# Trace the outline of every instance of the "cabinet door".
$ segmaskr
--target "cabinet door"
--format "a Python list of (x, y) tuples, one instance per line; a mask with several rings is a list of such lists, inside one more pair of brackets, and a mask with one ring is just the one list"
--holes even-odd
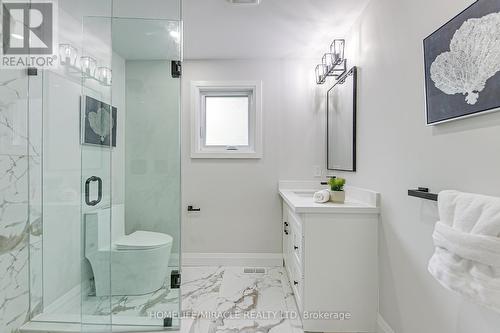
[(377, 235), (378, 215), (352, 214), (308, 214), (303, 224), (305, 240), (304, 254), (304, 291), (303, 296), (304, 310), (309, 312), (326, 311), (332, 312), (339, 311), (352, 314), (351, 320), (315, 320), (311, 318), (304, 320), (304, 331), (323, 332), (375, 332), (378, 306)]

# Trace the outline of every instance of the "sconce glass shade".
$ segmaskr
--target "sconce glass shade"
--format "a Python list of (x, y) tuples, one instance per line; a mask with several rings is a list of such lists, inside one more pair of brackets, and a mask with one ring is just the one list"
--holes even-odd
[(345, 59), (344, 58), (344, 52), (345, 44), (345, 40), (341, 39), (335, 39), (331, 45), (330, 48), (331, 54), (332, 52), (334, 56), (336, 61)]
[(82, 56), (80, 60), (81, 71), (84, 76), (94, 78), (96, 73), (97, 63), (96, 59), (90, 56)]
[(326, 70), (327, 72), (331, 70), (335, 65), (335, 61), (336, 61), (334, 54), (330, 53), (325, 53), (322, 59), (322, 63), (325, 67), (326, 65)]
[(104, 85), (109, 86), (111, 85), (112, 81), (112, 71), (110, 68), (106, 67), (98, 67), (96, 71), (96, 77), (99, 82)]
[(320, 64), (316, 66), (316, 72), (315, 70), (316, 76), (316, 82), (317, 84), (321, 84), (325, 82), (326, 77), (326, 73), (328, 72), (325, 64)]
[(59, 50), (60, 64), (63, 65), (75, 66), (78, 54), (77, 55), (78, 52), (76, 48), (69, 44), (60, 44), (59, 46)]

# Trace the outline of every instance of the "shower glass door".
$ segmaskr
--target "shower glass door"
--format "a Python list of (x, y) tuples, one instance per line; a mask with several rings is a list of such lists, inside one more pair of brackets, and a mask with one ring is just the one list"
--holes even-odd
[(172, 62), (180, 61), (180, 22), (170, 20), (115, 17), (112, 22), (113, 68), (113, 104), (118, 106), (118, 140), (112, 156), (113, 174), (112, 180), (113, 202), (120, 208), (118, 213), (112, 216), (112, 225), (117, 234), (126, 234), (125, 239), (113, 236), (114, 249), (111, 253), (111, 286), (114, 295), (111, 301), (112, 322), (114, 326), (127, 325), (152, 326), (174, 328), (180, 326), (175, 317), (179, 313), (180, 299), (178, 275), (180, 262), (180, 79), (173, 70)]
[(111, 19), (107, 17), (91, 16), (83, 16), (82, 43), (80, 62), (81, 73), (80, 116), (79, 127), (81, 151), (81, 247), (82, 258), (81, 269), (81, 312), (82, 332), (104, 332), (111, 331), (111, 302), (112, 298), (111, 287), (111, 263), (113, 190), (112, 185), (113, 169), (112, 158), (115, 153), (117, 126), (116, 121), (117, 111), (113, 104), (113, 87), (110, 80), (105, 79), (106, 71), (112, 72)]
[(84, 66), (88, 66), (88, 72), (83, 71), (81, 99), (81, 117), (82, 249), (84, 254), (81, 267), (82, 289), (81, 297), (82, 331), (108, 331), (112, 329), (178, 328), (180, 321), (176, 318), (180, 310), (179, 276), (180, 266), (180, 79), (173, 71), (172, 62), (180, 61), (180, 21), (115, 17), (85, 17), (83, 33), (83, 53), (90, 56), (82, 59)]

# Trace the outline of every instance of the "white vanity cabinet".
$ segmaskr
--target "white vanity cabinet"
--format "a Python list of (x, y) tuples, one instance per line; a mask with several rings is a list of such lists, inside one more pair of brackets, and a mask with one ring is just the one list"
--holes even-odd
[(376, 322), (378, 307), (377, 233), (379, 217), (379, 195), (374, 192), (351, 188), (347, 190), (347, 202), (343, 205), (330, 203), (324, 204), (315, 204), (309, 196), (314, 190), (302, 190), (284, 189), (280, 188), (280, 194), (283, 200), (283, 245), (284, 263), (302, 319), (304, 332), (376, 332)]

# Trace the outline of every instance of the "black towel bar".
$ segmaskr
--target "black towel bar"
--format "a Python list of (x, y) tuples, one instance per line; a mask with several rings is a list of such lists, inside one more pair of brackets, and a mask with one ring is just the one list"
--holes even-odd
[(195, 208), (191, 205), (189, 205), (187, 209), (188, 212), (199, 212), (202, 210), (199, 208)]
[(428, 188), (420, 187), (417, 189), (408, 190), (408, 195), (414, 197), (416, 197), (424, 199), (433, 201), (437, 201), (438, 199), (438, 194), (433, 193), (429, 192), (429, 190)]

